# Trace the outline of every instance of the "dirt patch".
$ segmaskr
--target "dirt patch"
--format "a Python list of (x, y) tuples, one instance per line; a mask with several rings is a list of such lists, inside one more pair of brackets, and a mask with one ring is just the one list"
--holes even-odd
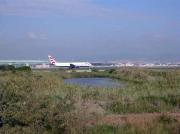
[(79, 117), (83, 117), (79, 120), (81, 120), (81, 125), (86, 126), (102, 125), (106, 125), (121, 126), (129, 124), (131, 125), (145, 127), (149, 125), (154, 124), (152, 123), (161, 117), (161, 116), (168, 117), (177, 121), (180, 123), (180, 113), (151, 113), (133, 114), (120, 115), (114, 114), (106, 115), (106, 111), (102, 108), (105, 106), (105, 102), (96, 101), (92, 100), (88, 100), (84, 101), (79, 101), (79, 102), (75, 104), (75, 106), (79, 115)]
[(91, 100), (87, 100), (83, 101), (79, 101), (75, 104), (76, 110), (75, 112), (78, 116), (79, 121), (78, 122), (80, 126), (85, 126), (91, 124), (91, 125), (95, 125), (99, 119), (105, 115), (105, 110), (103, 108), (104, 104), (105, 106), (104, 102), (97, 101)]
[(81, 103), (81, 101), (75, 104), (76, 109), (80, 111), (80, 112), (84, 114), (89, 115), (93, 114), (94, 115), (95, 114), (100, 115), (104, 115), (105, 113), (105, 111), (102, 106), (103, 104), (103, 102), (99, 102), (91, 100), (85, 100), (87, 101), (82, 101)]
[(148, 124), (152, 124), (153, 122), (154, 121), (161, 117), (162, 116), (170, 117), (170, 118), (174, 119), (180, 123), (180, 113), (145, 113), (141, 114), (135, 114), (119, 115), (107, 115), (98, 119), (97, 118), (95, 119), (91, 119), (85, 122), (84, 123), (88, 126), (90, 126), (98, 124), (103, 125), (107, 125), (120, 126), (128, 124), (140, 126), (147, 126)]

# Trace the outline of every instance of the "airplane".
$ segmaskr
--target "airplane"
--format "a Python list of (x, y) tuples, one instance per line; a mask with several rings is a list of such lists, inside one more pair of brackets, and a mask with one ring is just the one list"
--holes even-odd
[(54, 58), (50, 55), (48, 55), (49, 61), (50, 63), (56, 67), (69, 68), (69, 69), (80, 68), (88, 68), (92, 67), (92, 64), (88, 62), (56, 62), (55, 58)]

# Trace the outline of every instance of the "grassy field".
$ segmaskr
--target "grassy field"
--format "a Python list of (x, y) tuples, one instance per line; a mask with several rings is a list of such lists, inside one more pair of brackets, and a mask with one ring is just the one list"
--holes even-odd
[[(115, 134), (113, 133), (122, 134), (126, 133), (129, 134), (180, 134), (180, 69), (151, 69), (129, 68), (122, 68), (120, 69), (114, 69), (103, 72), (99, 72), (95, 70), (93, 72), (75, 73), (77, 72), (68, 73), (59, 70), (51, 71), (0, 71), (0, 116), (2, 117), (3, 125), (0, 129), (0, 133), (30, 133), (28, 134), (37, 133), (55, 133), (82, 134), (80, 133), (91, 134)], [(126, 87), (108, 89), (106, 88), (84, 87), (65, 84), (63, 79), (73, 77), (108, 77), (113, 78), (125, 83)]]

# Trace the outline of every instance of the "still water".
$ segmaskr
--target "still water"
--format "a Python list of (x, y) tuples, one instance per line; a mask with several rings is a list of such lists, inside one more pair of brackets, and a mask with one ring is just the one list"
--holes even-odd
[(68, 84), (72, 84), (84, 86), (88, 86), (99, 87), (104, 87), (113, 88), (120, 87), (124, 87), (124, 84), (119, 81), (109, 78), (72, 78), (70, 79), (65, 79), (65, 83)]

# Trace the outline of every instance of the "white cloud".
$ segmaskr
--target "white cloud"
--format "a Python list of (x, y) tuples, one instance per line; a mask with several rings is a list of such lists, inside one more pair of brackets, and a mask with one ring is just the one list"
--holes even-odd
[(27, 34), (27, 38), (33, 40), (47, 40), (48, 39), (47, 34), (43, 33), (42, 33), (28, 32)]
[(27, 35), (28, 38), (33, 40), (38, 38), (38, 37), (35, 33), (31, 32), (28, 32)]

